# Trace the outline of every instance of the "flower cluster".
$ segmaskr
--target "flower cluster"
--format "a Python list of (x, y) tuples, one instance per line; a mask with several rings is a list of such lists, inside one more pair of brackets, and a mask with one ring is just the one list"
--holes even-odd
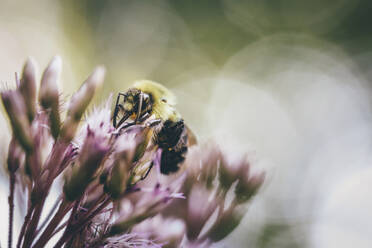
[[(253, 174), (249, 173), (250, 165), (245, 157), (236, 162), (229, 160), (222, 150), (211, 142), (191, 147), (181, 170), (177, 173), (167, 176), (161, 175), (159, 167), (161, 154), (152, 141), (153, 127), (147, 122), (131, 125), (124, 124), (118, 128), (113, 127), (111, 117), (111, 98), (100, 107), (94, 109), (83, 119), (84, 114), (96, 91), (103, 82), (105, 71), (103, 67), (97, 67), (70, 100), (63, 119), (58, 81), (62, 63), (60, 57), (55, 57), (43, 72), (39, 89), (37, 89), (35, 63), (31, 60), (26, 61), (21, 78), (17, 80), (15, 89), (2, 91), (1, 97), (10, 121), (13, 135), (9, 146), (7, 162), (10, 180), (9, 211), (9, 238), (8, 247), (12, 247), (14, 199), (14, 188), (18, 185), (26, 189), (25, 197), (28, 209), (18, 236), (17, 247), (45, 247), (54, 236), (60, 237), (53, 247), (203, 247), (222, 240), (238, 226), (246, 211), (247, 202), (253, 197), (264, 181), (264, 174)], [(52, 186), (63, 175), (60, 196), (56, 196), (56, 206), (45, 218), (41, 218)], [(233, 196), (231, 202), (226, 200), (229, 194)]]

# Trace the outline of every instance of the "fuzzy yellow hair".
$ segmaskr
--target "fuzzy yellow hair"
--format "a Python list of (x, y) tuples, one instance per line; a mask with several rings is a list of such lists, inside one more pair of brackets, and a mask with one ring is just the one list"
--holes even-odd
[(152, 96), (153, 104), (152, 108), (156, 118), (160, 118), (164, 120), (169, 119), (175, 121), (181, 118), (179, 114), (174, 107), (176, 104), (176, 97), (172, 92), (162, 85), (158, 83), (148, 80), (142, 80), (134, 83), (134, 87)]

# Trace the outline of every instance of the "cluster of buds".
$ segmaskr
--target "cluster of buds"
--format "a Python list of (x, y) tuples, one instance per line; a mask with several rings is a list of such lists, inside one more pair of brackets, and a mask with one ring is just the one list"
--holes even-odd
[(250, 164), (246, 156), (243, 156), (233, 159), (225, 154), (221, 148), (213, 142), (209, 142), (203, 145), (192, 147), (190, 150), (185, 163), (187, 166), (187, 175), (181, 190), (185, 197), (184, 201), (176, 200), (168, 207), (163, 212), (164, 215), (182, 219), (185, 224), (185, 236), (184, 243), (185, 247), (209, 247), (212, 243), (219, 242), (230, 234), (239, 224), (247, 211), (248, 203), (257, 192), (263, 183), (265, 176), (265, 172), (257, 173), (250, 172)]
[[(223, 239), (237, 227), (246, 211), (246, 204), (258, 190), (264, 179), (264, 174), (250, 175), (248, 162), (244, 159), (236, 163), (228, 160), (217, 146), (209, 145), (192, 147), (182, 168), (178, 173), (170, 176), (161, 175), (160, 170), (161, 153), (152, 142), (153, 127), (149, 124), (142, 123), (114, 128), (112, 124), (111, 97), (102, 106), (95, 108), (82, 120), (88, 106), (97, 90), (103, 82), (105, 71), (103, 67), (97, 67), (71, 98), (66, 110), (61, 109), (61, 93), (57, 87), (63, 61), (58, 57), (54, 57), (41, 76), (40, 89), (37, 88), (36, 64), (31, 60), (26, 61), (20, 81), (16, 79), (16, 89), (1, 91), (2, 101), (9, 118), (13, 134), (8, 151), (8, 170), (10, 178), (9, 213), (9, 238), (8, 247), (12, 247), (14, 195), (14, 187), (18, 185), (26, 189), (23, 198), (27, 200), (28, 209), (18, 236), (17, 247), (45, 247), (54, 236), (60, 235), (54, 247), (197, 247), (205, 246)], [(62, 174), (63, 184), (55, 206), (45, 218), (41, 218), (47, 198), (50, 194), (51, 187)], [(204, 230), (207, 222), (216, 211), (218, 216), (208, 230)], [(234, 196), (232, 202), (228, 205), (225, 198), (232, 188)]]

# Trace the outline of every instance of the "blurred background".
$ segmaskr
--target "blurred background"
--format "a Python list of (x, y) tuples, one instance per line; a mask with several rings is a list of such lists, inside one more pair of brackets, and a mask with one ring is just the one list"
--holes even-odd
[[(305, 247), (327, 248), (336, 247), (372, 247), (372, 108), (372, 2), (368, 0), (166, 0), (151, 1), (131, 0), (62, 0), (58, 1), (38, 0), (31, 1), (11, 0), (0, 0), (0, 82), (14, 83), (14, 71), (19, 73), (25, 60), (29, 55), (38, 62), (40, 71), (56, 53), (64, 59), (61, 86), (66, 100), (73, 93), (96, 65), (104, 64), (108, 70), (105, 85), (96, 100), (97, 104), (113, 93), (126, 90), (134, 80), (145, 78), (160, 82), (172, 89), (178, 97), (178, 108), (200, 140), (216, 139), (233, 155), (237, 152), (247, 152), (254, 168), (267, 171), (266, 184), (251, 205), (249, 211), (238, 229), (216, 247), (288, 248)], [(6, 147), (10, 134), (7, 121), (0, 115), (1, 158), (5, 158)], [(2, 220), (7, 218), (7, 195), (6, 176), (3, 172), (0, 202)], [(6, 225), (2, 225), (0, 238), (3, 245), (6, 241)]]

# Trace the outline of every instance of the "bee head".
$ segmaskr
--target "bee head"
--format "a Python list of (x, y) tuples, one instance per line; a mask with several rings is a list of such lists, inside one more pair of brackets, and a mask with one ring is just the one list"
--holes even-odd
[(129, 89), (124, 95), (124, 101), (122, 102), (123, 110), (129, 114), (130, 115), (137, 112), (140, 99), (140, 97), (141, 91), (137, 89), (133, 88), (134, 89)]
[[(147, 94), (136, 88), (131, 88), (125, 93), (119, 93), (116, 103), (113, 119), (113, 124), (115, 127), (119, 126), (126, 120), (131, 117), (131, 118), (135, 119), (135, 122), (146, 113), (150, 113), (152, 108), (151, 99), (150, 95)], [(123, 99), (122, 101), (120, 100), (122, 95)], [(119, 123), (117, 124), (117, 120)]]

